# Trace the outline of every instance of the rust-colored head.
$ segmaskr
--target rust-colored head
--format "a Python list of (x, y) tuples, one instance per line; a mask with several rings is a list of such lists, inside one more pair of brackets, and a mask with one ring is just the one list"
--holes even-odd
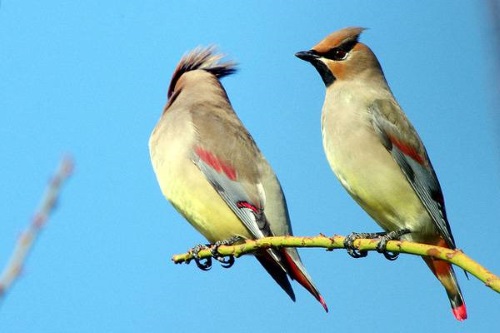
[(356, 78), (360, 75), (374, 70), (378, 72), (382, 71), (379, 63), (376, 57), (368, 46), (358, 41), (359, 35), (366, 29), (358, 27), (348, 27), (335, 32), (329, 35), (308, 51), (296, 52), (296, 56), (303, 60), (310, 62), (318, 71), (327, 87), (331, 85), (336, 80), (347, 80)]

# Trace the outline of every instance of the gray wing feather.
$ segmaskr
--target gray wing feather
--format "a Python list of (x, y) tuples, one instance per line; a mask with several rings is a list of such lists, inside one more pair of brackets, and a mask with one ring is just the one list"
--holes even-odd
[[(399, 166), (410, 184), (427, 210), (439, 232), (451, 248), (456, 248), (455, 243), (448, 220), (447, 220), (442, 191), (436, 175), (425, 150), (422, 144), (423, 153), (428, 164), (427, 166), (422, 165), (409, 156), (408, 156), (395, 145), (391, 142), (391, 136), (397, 135), (398, 131), (396, 124), (390, 121), (386, 114), (402, 114), (397, 105), (389, 101), (377, 100), (368, 108), (373, 116), (372, 123), (382, 142)], [(413, 139), (421, 143), (415, 131), (406, 118), (397, 120), (402, 121), (409, 127), (410, 132), (414, 133)], [(381, 111), (383, 106), (385, 111)]]
[(192, 160), (197, 166), (221, 197), (242, 222), (245, 226), (256, 239), (272, 235), (270, 229), (263, 211), (256, 212), (249, 208), (240, 206), (239, 203), (245, 202), (251, 204), (252, 204), (251, 200), (245, 192), (244, 187), (238, 182), (230, 179), (212, 168), (195, 154), (193, 154)]

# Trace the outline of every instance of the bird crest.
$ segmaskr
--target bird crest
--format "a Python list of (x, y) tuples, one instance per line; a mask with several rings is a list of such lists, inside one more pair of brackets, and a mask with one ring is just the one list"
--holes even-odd
[(236, 63), (231, 61), (220, 61), (225, 55), (220, 53), (216, 53), (216, 46), (210, 46), (208, 47), (198, 47), (193, 50), (182, 57), (173, 74), (168, 91), (167, 97), (170, 98), (174, 91), (177, 82), (182, 75), (187, 72), (197, 70), (204, 70), (214, 75), (218, 78), (233, 74), (236, 70)]

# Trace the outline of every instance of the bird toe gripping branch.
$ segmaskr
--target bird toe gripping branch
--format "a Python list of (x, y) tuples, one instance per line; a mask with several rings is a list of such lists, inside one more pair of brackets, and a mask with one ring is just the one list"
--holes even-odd
[[(191, 254), (192, 254), (193, 259), (195, 262), (198, 268), (204, 271), (207, 271), (211, 269), (212, 265), (212, 258), (210, 257), (200, 258), (199, 256), (199, 252), (203, 250), (208, 249), (208, 245), (199, 244), (194, 247), (187, 252)], [(189, 261), (186, 262), (189, 263)]]
[(391, 240), (399, 240), (401, 236), (402, 236), (411, 232), (409, 229), (403, 229), (399, 230), (395, 230), (395, 231), (379, 233), (380, 241), (377, 245), (376, 249), (378, 253), (382, 253), (387, 260), (393, 261), (397, 259), (399, 255), (399, 253), (395, 252), (391, 252), (387, 251), (387, 242)]
[(367, 256), (368, 252), (364, 250), (359, 250), (355, 247), (354, 242), (357, 239), (364, 238), (365, 234), (352, 232), (352, 233), (345, 237), (344, 244), (348, 254), (352, 257), (355, 258), (362, 258)]
[(212, 257), (214, 258), (222, 264), (220, 265), (224, 268), (228, 268), (232, 267), (235, 262), (234, 256), (232, 255), (227, 256), (227, 259), (218, 252), (219, 247), (223, 245), (233, 245), (245, 239), (239, 236), (234, 236), (228, 239), (215, 242), (214, 244), (210, 246), (210, 252), (212, 253)]
[(347, 236), (344, 241), (344, 246), (351, 257), (356, 258), (362, 258), (367, 256), (368, 252), (365, 250), (360, 250), (354, 245), (354, 241), (358, 239), (380, 239), (376, 247), (376, 251), (383, 254), (386, 259), (393, 261), (397, 259), (400, 253), (395, 252), (391, 252), (387, 251), (387, 242), (391, 240), (399, 240), (401, 236), (411, 232), (408, 228), (399, 230), (388, 232), (366, 233), (359, 233), (353, 232)]
[[(218, 252), (219, 246), (230, 246), (242, 241), (244, 239), (239, 236), (233, 236), (231, 238), (215, 242), (214, 244), (209, 244), (205, 245), (201, 244), (197, 245), (189, 250), (198, 268), (204, 271), (210, 270), (212, 266), (212, 258), (213, 258), (220, 262), (223, 268), (229, 268), (233, 266), (235, 262), (234, 255), (222, 255)], [(203, 250), (209, 250), (211, 254), (211, 257), (200, 258), (199, 253)]]

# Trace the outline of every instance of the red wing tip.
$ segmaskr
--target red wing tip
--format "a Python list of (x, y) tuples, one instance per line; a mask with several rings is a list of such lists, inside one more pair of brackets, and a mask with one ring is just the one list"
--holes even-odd
[(467, 319), (467, 313), (466, 309), (465, 304), (463, 304), (460, 306), (452, 309), (453, 314), (458, 321), (462, 321), (466, 319)]
[(328, 313), (329, 312), (328, 307), (324, 299), (321, 295), (318, 295), (318, 300), (321, 304), (326, 312)]

